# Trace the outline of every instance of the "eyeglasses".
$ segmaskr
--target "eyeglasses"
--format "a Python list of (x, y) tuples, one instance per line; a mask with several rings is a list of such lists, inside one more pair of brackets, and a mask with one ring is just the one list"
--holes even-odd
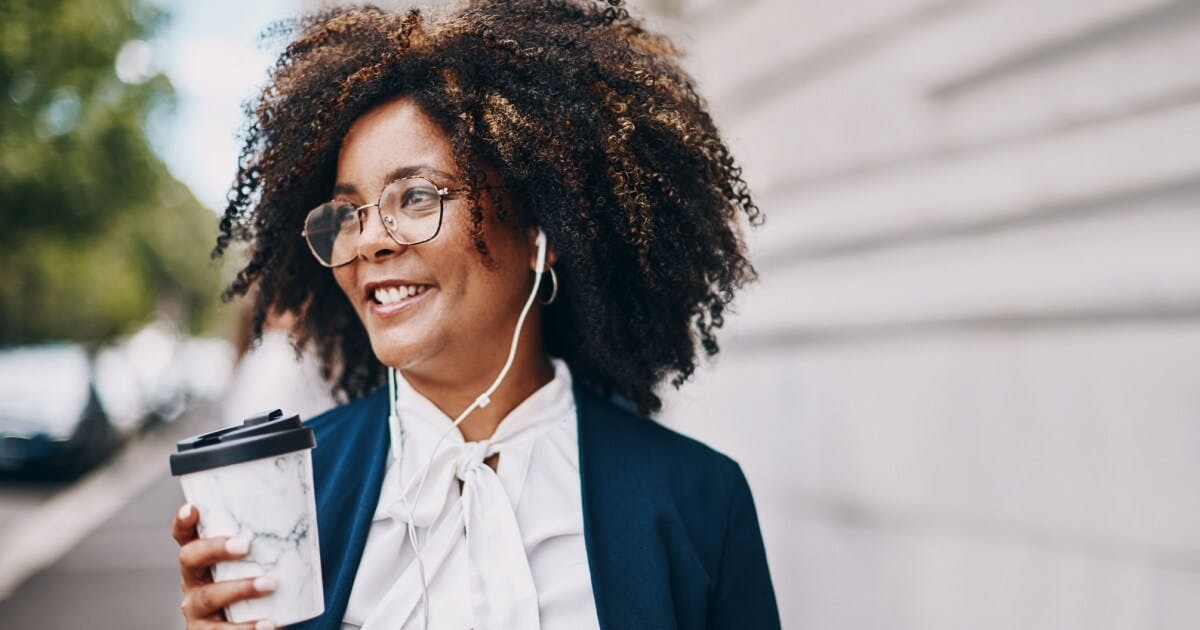
[(376, 203), (359, 206), (340, 200), (329, 201), (311, 210), (306, 217), (302, 233), (316, 259), (325, 267), (337, 267), (349, 263), (357, 257), (359, 244), (365, 225), (369, 208), (377, 207), (384, 229), (398, 245), (414, 245), (429, 241), (439, 233), (444, 214), (444, 199), (465, 192), (467, 188), (451, 189), (438, 186), (424, 176), (410, 176), (395, 180), (385, 187)]

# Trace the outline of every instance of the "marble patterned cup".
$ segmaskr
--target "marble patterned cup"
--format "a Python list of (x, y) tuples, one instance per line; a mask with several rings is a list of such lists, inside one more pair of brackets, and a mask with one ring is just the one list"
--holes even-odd
[(279, 409), (247, 419), (243, 424), (182, 440), (171, 458), (172, 473), (179, 477), (187, 501), (197, 507), (199, 514), (198, 534), (202, 537), (230, 536), (250, 540), (250, 553), (241, 560), (216, 563), (212, 570), (215, 582), (266, 575), (276, 579), (277, 589), (267, 596), (236, 602), (225, 609), (227, 619), (235, 623), (265, 619), (282, 626), (319, 616), (324, 608), (311, 456), (316, 441), (311, 429), (303, 427), (298, 416), (285, 417)]

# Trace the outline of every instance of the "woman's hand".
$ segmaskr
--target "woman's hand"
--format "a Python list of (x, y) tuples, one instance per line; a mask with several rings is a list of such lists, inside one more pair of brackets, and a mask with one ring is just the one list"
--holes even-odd
[(225, 606), (238, 601), (263, 596), (275, 590), (275, 581), (267, 576), (217, 582), (212, 580), (210, 568), (215, 562), (238, 559), (249, 552), (249, 540), (224, 537), (198, 538), (197, 527), (199, 517), (197, 508), (186, 503), (175, 515), (172, 528), (172, 536), (180, 546), (179, 560), (184, 596), (181, 606), (188, 630), (274, 630), (275, 624), (268, 620), (232, 624), (226, 620), (223, 610)]

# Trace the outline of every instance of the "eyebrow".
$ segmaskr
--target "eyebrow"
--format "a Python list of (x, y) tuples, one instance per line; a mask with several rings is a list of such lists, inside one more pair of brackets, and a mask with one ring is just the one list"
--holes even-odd
[[(395, 168), (385, 176), (385, 181), (389, 183), (398, 179), (415, 175), (433, 175), (447, 180), (458, 181), (454, 176), (430, 165), (420, 164)], [(333, 195), (356, 195), (360, 192), (352, 183), (340, 182), (333, 187)]]

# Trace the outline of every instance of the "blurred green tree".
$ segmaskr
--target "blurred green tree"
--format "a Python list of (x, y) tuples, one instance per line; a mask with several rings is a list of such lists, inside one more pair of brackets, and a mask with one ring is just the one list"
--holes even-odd
[(166, 19), (161, 10), (141, 0), (0, 0), (0, 345), (67, 339), (88, 343), (103, 342), (145, 322), (152, 313), (165, 306), (191, 331), (209, 325), (222, 278), (207, 256), (216, 232), (216, 216), (201, 206), (187, 188), (171, 176), (150, 147), (145, 130), (148, 119), (170, 109), (174, 92), (166, 77), (150, 69), (144, 42)]

